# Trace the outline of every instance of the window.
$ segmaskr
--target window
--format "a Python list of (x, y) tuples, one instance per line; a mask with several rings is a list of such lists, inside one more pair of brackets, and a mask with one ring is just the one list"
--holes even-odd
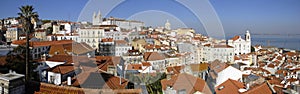
[(54, 83), (55, 77), (52, 75), (51, 74), (49, 83)]

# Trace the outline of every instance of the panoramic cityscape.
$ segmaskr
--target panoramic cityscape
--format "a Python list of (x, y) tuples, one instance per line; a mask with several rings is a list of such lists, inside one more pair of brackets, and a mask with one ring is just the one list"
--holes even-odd
[(65, 0), (61, 1), (57, 0), (3, 0), (1, 5), (0, 26), (0, 94), (300, 94), (300, 0), (253, 0), (249, 1), (239, 0), (141, 0)]

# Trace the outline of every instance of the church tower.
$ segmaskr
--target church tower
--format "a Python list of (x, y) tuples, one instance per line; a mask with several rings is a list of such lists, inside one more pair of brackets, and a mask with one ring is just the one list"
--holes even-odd
[(93, 25), (101, 25), (102, 21), (102, 16), (100, 10), (99, 11), (97, 15), (96, 14), (94, 11), (92, 22)]
[(247, 30), (245, 36), (245, 40), (247, 41), (251, 41), (251, 37), (250, 32), (251, 31)]
[(167, 22), (165, 24), (165, 29), (170, 30), (171, 30), (171, 23), (170, 25), (169, 20), (167, 20)]

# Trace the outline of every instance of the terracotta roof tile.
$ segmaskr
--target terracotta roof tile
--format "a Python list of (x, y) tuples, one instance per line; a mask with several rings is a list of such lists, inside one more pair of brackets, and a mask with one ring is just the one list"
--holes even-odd
[(65, 52), (64, 46), (63, 48), (63, 45), (51, 45), (49, 52), (50, 55), (60, 54), (64, 55), (68, 54)]
[(52, 84), (45, 83), (35, 82), (30, 82), (29, 87), (30, 88), (29, 92), (31, 92), (35, 94), (65, 94), (63, 93), (68, 92), (70, 94), (85, 94), (84, 90), (82, 88), (70, 87), (63, 86), (59, 86)]
[(262, 84), (257, 86), (253, 88), (252, 88), (249, 90), (243, 93), (246, 94), (272, 94), (272, 92), (270, 88), (267, 84), (268, 83), (264, 83)]
[(142, 65), (140, 64), (128, 64), (127, 66), (127, 70), (142, 70)]
[(206, 94), (211, 94), (211, 92), (208, 87), (206, 83), (203, 79), (195, 77), (186, 73), (180, 73), (182, 74), (175, 75), (169, 80), (165, 79), (161, 80), (162, 89), (165, 90), (166, 90), (167, 86), (172, 86), (174, 90), (180, 90), (185, 89), (187, 94), (191, 94), (197, 92), (195, 91), (199, 91)]
[(118, 63), (119, 65), (122, 60), (121, 57), (111, 56), (96, 56), (95, 59), (96, 57), (97, 64), (99, 69), (105, 71), (107, 71), (108, 66), (117, 66)]
[(180, 69), (181, 70), (185, 67), (183, 66), (174, 66), (172, 67), (167, 67), (166, 69), (168, 73), (172, 73), (173, 71), (173, 74), (179, 74), (180, 73)]
[(161, 60), (165, 59), (164, 55), (157, 52), (148, 52), (144, 53), (144, 56), (143, 57), (145, 61), (150, 61)]
[(151, 66), (151, 63), (147, 62), (142, 62), (142, 66)]
[(78, 56), (64, 55), (53, 55), (53, 56), (47, 59), (47, 61), (52, 61), (61, 62), (65, 62), (65, 64), (70, 64), (78, 62), (88, 62), (92, 60), (90, 59), (86, 56)]
[(121, 78), (121, 85), (120, 82), (120, 78), (111, 74), (95, 72), (82, 72), (77, 76), (76, 80), (73, 85), (78, 86), (85, 88), (100, 89), (114, 89), (112, 90), (119, 89), (125, 89), (129, 81), (123, 78)]
[(267, 67), (274, 68), (275, 66), (275, 65), (271, 63), (267, 65)]
[(66, 74), (67, 74), (67, 73), (75, 71), (76, 69), (75, 70), (76, 66), (75, 68), (72, 64), (68, 64), (66, 65), (58, 65), (52, 68), (51, 68), (47, 70), (55, 73)]
[(113, 42), (113, 38), (104, 38), (100, 40), (102, 41), (100, 42)]
[(239, 36), (234, 36), (234, 37), (230, 39), (234, 41), (235, 41), (241, 37)]
[(219, 72), (223, 70), (229, 66), (230, 65), (225, 64), (227, 63), (223, 63), (220, 61), (217, 60), (213, 61), (213, 62), (209, 64), (210, 69), (213, 70), (218, 73)]
[(226, 45), (213, 45), (214, 48), (234, 48), (232, 46)]
[(127, 45), (129, 43), (124, 40), (115, 40), (115, 44), (118, 45)]
[(215, 88), (215, 92), (218, 94), (240, 94), (239, 89), (244, 89), (245, 87), (243, 83), (235, 80), (229, 79), (227, 80), (221, 84), (219, 85)]
[[(36, 41), (30, 42), (30, 46), (33, 47), (48, 46), (53, 45), (66, 44), (70, 44), (74, 42), (75, 41), (69, 40), (61, 40), (57, 41)], [(13, 41), (12, 44), (21, 45), (25, 45), (26, 44), (26, 40), (15, 40), (17, 41)]]

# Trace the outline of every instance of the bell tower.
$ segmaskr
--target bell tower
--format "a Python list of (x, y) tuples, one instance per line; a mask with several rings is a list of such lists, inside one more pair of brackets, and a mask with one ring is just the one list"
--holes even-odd
[(102, 23), (102, 16), (100, 11), (99, 9), (97, 16), (95, 12), (94, 11), (92, 22), (93, 25), (101, 25)]
[(169, 20), (167, 20), (167, 22), (165, 24), (165, 29), (170, 30), (171, 30), (171, 23), (170, 25)]
[(250, 32), (251, 31), (247, 30), (245, 36), (245, 40), (247, 41), (251, 41), (251, 37)]

